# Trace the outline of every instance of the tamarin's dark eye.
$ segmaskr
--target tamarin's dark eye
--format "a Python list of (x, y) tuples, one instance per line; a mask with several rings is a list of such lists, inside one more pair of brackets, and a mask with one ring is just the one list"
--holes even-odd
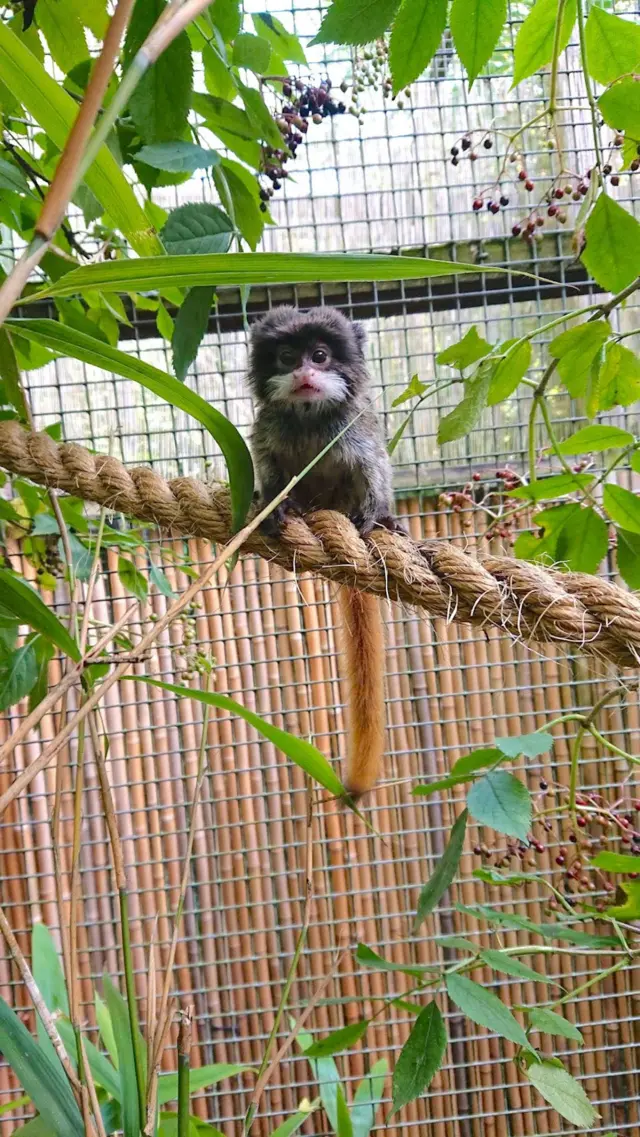
[(319, 364), (325, 363), (328, 357), (328, 353), (324, 349), (320, 348), (316, 348), (313, 352), (311, 357), (313, 362)]

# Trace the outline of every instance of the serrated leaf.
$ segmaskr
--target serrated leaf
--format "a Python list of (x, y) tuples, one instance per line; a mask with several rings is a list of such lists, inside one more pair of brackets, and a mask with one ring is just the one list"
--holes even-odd
[(522, 782), (506, 771), (496, 770), (477, 780), (471, 788), (467, 796), (467, 805), (470, 813), (478, 823), (489, 826), (499, 832), (526, 841), (531, 825), (532, 815), (531, 798), (529, 792)]
[(415, 925), (416, 931), (436, 906), (455, 878), (463, 848), (468, 814), (466, 808), (455, 821), (448, 843), (431, 876), (422, 889), (418, 902)]
[(604, 507), (612, 521), (623, 529), (635, 534), (640, 534), (640, 498), (635, 494), (624, 488), (613, 483), (607, 483), (604, 488), (603, 499)]
[(312, 1043), (305, 1051), (306, 1058), (324, 1058), (351, 1048), (363, 1037), (369, 1026), (369, 1020), (363, 1020), (348, 1025), (333, 1032), (324, 1038)]
[(481, 748), (459, 758), (454, 764), (451, 771), (453, 777), (469, 776), (474, 774), (477, 770), (500, 763), (506, 752), (496, 747), (491, 748)]
[(145, 600), (148, 592), (148, 583), (146, 577), (140, 572), (132, 561), (127, 558), (120, 556), (118, 559), (118, 576), (124, 588), (138, 599), (142, 601)]
[(605, 193), (601, 193), (586, 223), (585, 229), (586, 245), (580, 257), (586, 269), (602, 288), (614, 293), (625, 288), (635, 279), (640, 261), (640, 223), (625, 209)]
[(604, 342), (612, 332), (607, 320), (599, 320), (586, 322), (559, 335), (549, 344), (549, 354), (558, 360), (558, 371), (564, 381), (568, 391), (574, 398), (585, 394), (590, 369)]
[(204, 118), (205, 124), (220, 140), (229, 149), (250, 166), (257, 169), (261, 160), (261, 148), (255, 139), (252, 123), (245, 110), (224, 99), (212, 95), (195, 92), (192, 99), (193, 109)]
[(628, 446), (634, 442), (634, 436), (629, 432), (614, 426), (596, 424), (582, 428), (563, 441), (558, 446), (558, 452), (570, 456)]
[(608, 410), (618, 405), (627, 407), (640, 399), (640, 358), (631, 350), (616, 342), (609, 342), (605, 349), (605, 359), (600, 370), (599, 385), (599, 410)]
[(467, 72), (471, 86), (489, 60), (499, 39), (507, 17), (507, 0), (453, 0), (450, 13), (450, 27), (457, 53)]
[[(189, 1070), (189, 1086), (191, 1096), (201, 1089), (216, 1085), (222, 1081), (236, 1076), (241, 1073), (252, 1072), (256, 1068), (243, 1064), (215, 1063)], [(162, 1105), (178, 1099), (178, 1073), (168, 1073), (159, 1075), (158, 1082), (158, 1104)]]
[(543, 731), (519, 735), (496, 737), (495, 744), (503, 754), (513, 758), (523, 755), (530, 758), (536, 757), (552, 749), (554, 742), (553, 736)]
[(528, 1051), (535, 1053), (523, 1029), (511, 1012), (493, 992), (481, 986), (465, 976), (451, 972), (446, 979), (447, 992), (454, 1004), (469, 1018), (474, 1022), (521, 1046)]
[(516, 959), (511, 955), (500, 950), (486, 949), (480, 953), (480, 959), (490, 967), (499, 972), (515, 978), (559, 986), (559, 984), (544, 975), (539, 974), (532, 968)]
[(399, 6), (400, 0), (334, 0), (325, 16), (319, 31), (312, 43), (365, 44), (372, 42), (387, 30)]
[(452, 366), (462, 370), (483, 358), (492, 350), (492, 346), (478, 334), (476, 327), (472, 326), (461, 340), (440, 352), (436, 357), (436, 363)]
[(432, 1001), (421, 1011), (399, 1056), (393, 1073), (392, 1094), (392, 1113), (396, 1112), (420, 1096), (429, 1085), (442, 1063), (447, 1047), (447, 1033), (441, 1013), (436, 1002)]
[(584, 1044), (583, 1036), (577, 1028), (560, 1015), (546, 1008), (536, 1007), (528, 1010), (528, 1018), (531, 1027), (543, 1033), (563, 1037)]
[(171, 254), (205, 254), (225, 252), (230, 246), (235, 227), (229, 218), (219, 207), (207, 202), (186, 203), (171, 211), (161, 235), (167, 251)]
[(189, 368), (195, 359), (202, 340), (207, 331), (209, 318), (213, 304), (214, 290), (210, 285), (189, 290), (179, 310), (174, 323), (174, 330), (172, 342), (174, 371), (179, 381), (184, 382)]
[(54, 1062), (47, 1052), (43, 1051), (12, 1009), (0, 997), (0, 1047), (4, 1058), (42, 1116), (46, 1119), (50, 1132), (57, 1137), (83, 1137), (85, 1128), (66, 1076), (58, 1059)]
[(145, 146), (135, 154), (135, 160), (146, 164), (154, 168), (171, 172), (186, 173), (193, 173), (200, 169), (207, 169), (219, 163), (220, 158), (217, 152), (186, 141), (179, 140), (155, 143)]
[(420, 381), (417, 374), (414, 374), (411, 379), (410, 382), (403, 392), (393, 400), (391, 405), (393, 409), (414, 397), (419, 397), (428, 389), (428, 385)]
[(531, 345), (530, 341), (515, 343), (498, 363), (493, 371), (487, 399), (487, 405), (492, 406), (504, 401), (514, 392), (530, 367), (531, 361)]
[(440, 420), (437, 437), (437, 441), (439, 445), (457, 440), (467, 435), (477, 423), (487, 404), (487, 395), (491, 379), (492, 369), (490, 365), (486, 364), (480, 366), (475, 375), (464, 382), (465, 395), (459, 404), (450, 412)]
[(640, 881), (635, 880), (620, 883), (619, 888), (626, 896), (624, 903), (620, 903), (606, 909), (606, 914), (625, 921), (632, 922), (636, 921), (640, 919)]
[(374, 1127), (377, 1109), (383, 1097), (388, 1068), (387, 1061), (382, 1059), (375, 1063), (359, 1084), (354, 1095), (351, 1110), (351, 1118), (353, 1130), (353, 1137), (369, 1137)]
[(431, 970), (439, 970), (438, 964), (424, 965), (398, 964), (387, 960), (363, 943), (359, 943), (355, 955), (356, 961), (362, 966), (376, 970), (405, 973), (415, 976)]
[(76, 661), (80, 658), (79, 647), (55, 614), (44, 603), (36, 591), (24, 580), (4, 568), (0, 568), (0, 592), (3, 606), (25, 623), (53, 642), (62, 651)]
[(231, 159), (223, 159), (219, 167), (214, 170), (214, 181), (222, 200), (226, 202), (227, 194), (230, 199), (229, 209), (232, 213), (232, 219), (252, 250), (256, 248), (264, 232), (265, 222), (270, 214), (260, 211), (259, 187), (255, 177), (247, 169)]
[(593, 867), (600, 868), (606, 871), (624, 873), (634, 873), (640, 870), (640, 857), (632, 854), (623, 854), (606, 851), (600, 851), (590, 863)]
[(16, 410), (22, 422), (28, 422), (28, 415), (20, 373), (13, 344), (9, 333), (5, 327), (0, 327), (0, 376), (4, 390), (4, 397)]
[(554, 499), (575, 493), (590, 486), (594, 479), (594, 475), (586, 474), (563, 473), (543, 478), (521, 486), (508, 492), (507, 497), (522, 500), (527, 500), (535, 502)]
[(598, 107), (606, 123), (616, 130), (624, 131), (634, 138), (640, 136), (640, 80), (632, 75), (626, 75), (604, 91), (598, 100)]
[(547, 1061), (532, 1062), (526, 1072), (529, 1079), (542, 1096), (564, 1119), (581, 1128), (591, 1129), (599, 1115), (591, 1104), (583, 1088), (566, 1070)]
[(577, 512), (570, 522), (562, 528), (558, 535), (556, 546), (556, 556), (570, 571), (594, 573), (607, 553), (608, 547), (608, 531), (606, 523), (593, 507), (582, 508), (578, 506)]
[(389, 44), (389, 61), (394, 93), (398, 93), (401, 89), (414, 82), (425, 71), (439, 47), (446, 27), (447, 9), (447, 0), (403, 0), (394, 22)]
[(266, 10), (252, 15), (253, 24), (257, 34), (268, 40), (272, 47), (282, 59), (299, 63), (305, 65), (307, 61), (303, 48), (297, 36), (287, 30), (280, 20)]
[[(514, 54), (514, 72), (513, 87), (552, 61), (553, 57), (556, 19), (558, 12), (558, 0), (537, 0), (521, 26), (516, 39)], [(576, 18), (576, 0), (568, 0), (563, 13), (558, 46), (559, 54), (567, 47)]]
[(38, 25), (47, 42), (52, 59), (64, 73), (71, 71), (76, 65), (89, 57), (89, 51), (81, 23), (75, 12), (67, 7), (62, 18), (59, 7), (59, 0), (38, 0), (37, 17)]
[[(187, 127), (190, 107), (193, 77), (193, 65), (191, 47), (188, 34), (184, 30), (172, 40), (159, 57), (143, 75), (130, 99), (129, 110), (137, 131), (145, 143), (169, 142), (181, 137)], [(125, 64), (129, 67), (153, 26), (166, 9), (166, 0), (137, 0), (128, 29), (124, 49)]]
[(640, 27), (633, 19), (627, 20), (594, 4), (590, 9), (585, 28), (585, 37), (589, 72), (599, 83), (606, 85), (613, 82), (622, 75), (631, 73), (640, 69)]
[(215, 4), (209, 8), (210, 17), (215, 27), (219, 30), (224, 42), (231, 42), (238, 33), (242, 24), (242, 17), (240, 0), (215, 0)]
[(268, 69), (271, 56), (271, 46), (267, 40), (258, 35), (244, 32), (235, 37), (233, 48), (233, 64), (238, 67), (243, 67), (253, 71), (258, 74), (264, 74)]
[(208, 93), (213, 96), (225, 100), (232, 99), (237, 88), (233, 74), (227, 64), (213, 44), (204, 44), (202, 51), (202, 57), (205, 85)]

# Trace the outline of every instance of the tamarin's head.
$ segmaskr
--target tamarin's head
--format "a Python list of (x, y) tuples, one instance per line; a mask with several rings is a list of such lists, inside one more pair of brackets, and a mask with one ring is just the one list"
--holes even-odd
[(304, 313), (294, 308), (282, 306), (272, 310), (254, 324), (251, 331), (249, 381), (254, 397), (261, 403), (305, 413), (330, 410), (353, 400), (369, 384), (364, 355), (365, 332), (336, 309), (325, 307), (314, 308)]

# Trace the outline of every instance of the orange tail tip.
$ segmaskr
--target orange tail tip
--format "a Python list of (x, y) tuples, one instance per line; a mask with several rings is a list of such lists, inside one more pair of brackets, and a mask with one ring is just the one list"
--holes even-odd
[(342, 617), (342, 650), (348, 694), (348, 752), (345, 784), (350, 795), (356, 797), (373, 788), (381, 772), (385, 731), (384, 690), (384, 661), (385, 653), (384, 630), (380, 598), (341, 585), (339, 592), (339, 601)]

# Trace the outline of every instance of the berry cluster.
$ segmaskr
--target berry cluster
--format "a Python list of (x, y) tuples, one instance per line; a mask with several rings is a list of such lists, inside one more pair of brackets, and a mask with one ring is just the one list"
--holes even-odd
[(346, 104), (341, 101), (336, 103), (331, 94), (331, 80), (325, 79), (317, 86), (308, 85), (299, 79), (286, 79), (282, 86), (283, 103), (275, 115), (275, 122), (283, 136), (283, 149), (264, 145), (262, 153), (261, 174), (271, 183), (260, 187), (261, 211), (266, 212), (268, 202), (275, 192), (281, 188), (281, 182), (289, 175), (285, 165), (289, 159), (295, 159), (298, 148), (303, 142), (310, 123), (321, 124), (325, 118), (346, 112)]
[[(360, 101), (360, 96), (368, 89), (375, 91), (381, 90), (385, 99), (392, 98), (399, 109), (404, 109), (406, 99), (411, 99), (411, 90), (408, 86), (403, 92), (393, 96), (393, 84), (388, 71), (388, 60), (389, 48), (387, 42), (383, 37), (364, 50), (361, 55), (355, 55), (353, 64), (352, 101), (348, 111), (362, 123), (366, 108)], [(349, 89), (345, 81), (341, 86), (343, 93)]]

